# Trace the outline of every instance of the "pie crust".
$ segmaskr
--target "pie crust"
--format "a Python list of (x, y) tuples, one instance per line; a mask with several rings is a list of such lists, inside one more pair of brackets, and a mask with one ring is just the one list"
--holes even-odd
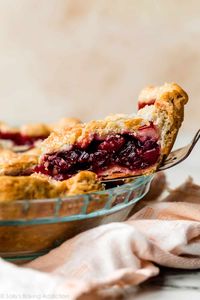
[(16, 200), (31, 199), (40, 199), (49, 198), (62, 197), (81, 194), (98, 191), (103, 189), (103, 185), (99, 183), (95, 174), (91, 172), (87, 171), (82, 171), (74, 176), (67, 180), (61, 181), (56, 181), (51, 179), (44, 175), (34, 174), (30, 176), (0, 176), (0, 202), (8, 202)]
[(175, 82), (158, 87), (149, 87), (143, 90), (139, 97), (140, 108), (136, 115), (113, 115), (99, 121), (94, 121), (84, 124), (78, 124), (69, 130), (65, 128), (56, 132), (52, 132), (50, 136), (41, 144), (41, 154), (39, 160), (39, 165), (36, 167), (35, 172), (40, 172), (53, 177), (58, 180), (62, 180), (71, 176), (81, 170), (87, 169), (93, 171), (101, 178), (105, 178), (109, 179), (123, 176), (147, 174), (154, 172), (161, 163), (164, 158), (168, 155), (173, 145), (184, 116), (184, 106), (188, 100), (187, 94)]
[(7, 124), (3, 122), (0, 122), (0, 147), (4, 149), (10, 149), (16, 152), (21, 151), (26, 151), (31, 148), (38, 145), (38, 143), (47, 138), (51, 132), (55, 130), (55, 131), (59, 130), (64, 127), (70, 128), (79, 123), (80, 123), (80, 120), (76, 118), (61, 118), (58, 122), (50, 124), (41, 123), (25, 124), (20, 127), (12, 127)]
[(91, 171), (97, 174), (98, 178), (109, 179), (133, 175), (149, 174), (155, 171), (162, 162), (167, 156), (171, 150), (184, 117), (184, 105), (188, 102), (188, 97), (181, 87), (174, 83), (167, 83), (159, 87), (147, 87), (140, 93), (138, 102), (140, 108), (136, 115), (126, 115), (118, 114), (109, 116), (103, 120), (89, 122), (84, 124), (76, 120), (72, 119), (70, 125), (58, 127), (41, 143), (36, 148), (24, 153), (15, 153), (4, 150), (0, 151), (0, 174), (16, 176), (29, 175), (33, 173), (37, 173), (46, 175), (56, 180), (64, 180), (69, 178), (82, 171)]

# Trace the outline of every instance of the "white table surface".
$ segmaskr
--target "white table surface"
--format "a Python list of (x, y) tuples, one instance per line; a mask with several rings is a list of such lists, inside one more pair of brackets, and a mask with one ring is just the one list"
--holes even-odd
[(162, 268), (159, 276), (156, 277), (140, 285), (139, 287), (127, 289), (125, 292), (124, 297), (127, 300), (171, 300), (200, 300), (200, 270), (196, 270), (192, 271), (184, 270), (166, 269)]
[[(161, 268), (161, 272), (159, 276), (153, 278), (136, 288), (131, 288), (125, 291), (125, 299), (130, 300), (167, 300), (169, 299), (174, 300), (174, 299), (181, 300), (200, 300), (200, 270), (182, 270)], [(195, 183), (200, 184), (200, 141), (199, 141), (192, 153), (190, 157), (179, 165), (167, 171), (166, 170), (168, 182), (172, 188), (182, 183), (189, 176), (193, 177)], [(193, 135), (193, 132), (184, 137), (180, 136), (175, 146), (175, 148), (184, 146), (189, 142)]]

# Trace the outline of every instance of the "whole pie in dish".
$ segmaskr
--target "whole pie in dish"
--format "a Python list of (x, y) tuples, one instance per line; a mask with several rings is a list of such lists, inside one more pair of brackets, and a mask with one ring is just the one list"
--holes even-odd
[(143, 90), (139, 97), (139, 112), (135, 115), (114, 115), (100, 121), (94, 121), (84, 124), (78, 124), (69, 130), (68, 128), (52, 132), (48, 138), (41, 144), (41, 153), (38, 165), (33, 170), (33, 172), (44, 174), (49, 176), (57, 180), (64, 180), (76, 174), (82, 170), (88, 170), (96, 173), (99, 178), (105, 178), (110, 179), (124, 176), (148, 174), (154, 172), (164, 159), (169, 153), (173, 145), (184, 116), (184, 105), (188, 102), (188, 97), (181, 87), (174, 83), (168, 84), (158, 87), (149, 87)]
[(52, 131), (61, 129), (63, 127), (67, 127), (71, 128), (76, 124), (80, 123), (80, 120), (73, 118), (62, 118), (56, 123), (51, 124), (39, 123), (22, 125), (22, 126), (18, 128), (9, 126), (9, 125), (3, 122), (0, 122), (0, 144), (1, 148), (10, 149), (14, 151), (26, 151), (29, 149), (34, 147), (38, 142), (43, 140), (47, 138)]

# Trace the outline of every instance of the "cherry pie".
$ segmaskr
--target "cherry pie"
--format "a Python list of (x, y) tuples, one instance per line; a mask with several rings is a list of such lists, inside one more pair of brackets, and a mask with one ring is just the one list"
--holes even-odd
[(52, 131), (61, 129), (63, 127), (71, 127), (80, 122), (80, 120), (73, 118), (63, 118), (56, 123), (50, 124), (39, 123), (37, 124), (28, 124), (24, 125), (19, 128), (11, 127), (4, 123), (0, 121), (0, 145), (2, 148), (11, 149), (15, 151), (25, 151), (35, 146), (38, 142), (43, 140), (47, 138)]
[(139, 97), (139, 112), (135, 115), (114, 115), (100, 121), (92, 121), (86, 124), (78, 124), (69, 130), (64, 128), (51, 134), (41, 145), (41, 154), (39, 159), (39, 163), (32, 171), (47, 175), (57, 180), (64, 180), (72, 176), (82, 170), (88, 170), (96, 173), (99, 178), (116, 178), (122, 176), (148, 174), (154, 172), (161, 162), (169, 153), (173, 145), (180, 126), (183, 120), (184, 106), (188, 100), (187, 94), (176, 84), (165, 84), (160, 87), (149, 87), (143, 90)]
[(7, 149), (0, 149), (0, 175), (8, 175), (12, 176), (27, 175), (31, 174), (31, 168), (38, 164), (38, 161), (40, 153), (40, 149), (38, 148), (34, 148), (30, 150), (29, 151), (16, 153), (11, 150)]

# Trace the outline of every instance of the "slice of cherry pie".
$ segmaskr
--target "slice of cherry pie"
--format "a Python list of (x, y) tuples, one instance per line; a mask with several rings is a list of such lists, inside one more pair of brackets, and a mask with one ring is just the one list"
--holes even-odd
[(65, 129), (52, 133), (41, 145), (41, 154), (38, 165), (34, 169), (35, 172), (41, 173), (52, 177), (57, 180), (63, 180), (72, 176), (82, 170), (89, 170), (95, 172), (99, 178), (115, 178), (123, 176), (147, 174), (154, 172), (161, 162), (169, 153), (173, 145), (180, 126), (183, 120), (184, 105), (188, 102), (188, 95), (176, 84), (165, 84), (160, 87), (150, 87), (143, 90), (139, 97), (139, 111), (135, 116), (115, 115), (108, 117), (104, 120), (98, 121), (92, 121), (86, 124), (79, 124), (73, 127), (71, 130)]

